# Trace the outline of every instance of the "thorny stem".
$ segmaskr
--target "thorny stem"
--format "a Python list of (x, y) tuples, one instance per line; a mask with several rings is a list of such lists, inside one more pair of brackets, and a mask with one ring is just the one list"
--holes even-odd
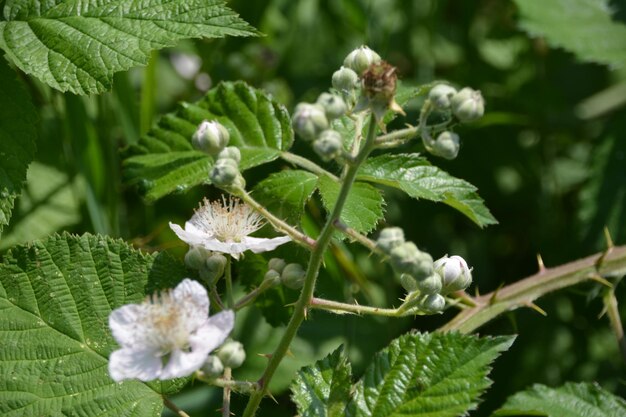
[(317, 276), (323, 260), (324, 253), (331, 239), (334, 229), (333, 224), (339, 217), (356, 176), (359, 167), (373, 149), (376, 130), (375, 116), (371, 114), (369, 128), (366, 140), (357, 157), (354, 165), (347, 166), (342, 175), (342, 184), (340, 192), (332, 211), (321, 231), (314, 249), (311, 253), (305, 277), (305, 281), (298, 300), (295, 305), (293, 314), (278, 345), (270, 358), (265, 371), (258, 382), (262, 389), (251, 396), (242, 417), (253, 417), (263, 397), (268, 391), (269, 383), (278, 366), (287, 352), (292, 341), (305, 317), (307, 309), (313, 296)]
[(391, 143), (393, 147), (401, 144), (411, 139), (417, 135), (421, 129), (420, 125), (417, 126), (411, 126), (404, 129), (400, 129), (384, 135), (377, 137), (375, 143), (377, 148), (388, 147)]
[(332, 179), (337, 182), (340, 181), (338, 177), (308, 159), (292, 153), (288, 152), (283, 152), (279, 155), (284, 160), (302, 168), (304, 168), (313, 173), (319, 176), (324, 175)]
[(164, 405), (180, 417), (191, 417), (186, 413), (180, 409), (172, 402), (168, 399), (168, 398), (164, 397), (163, 398)]
[(235, 304), (233, 296), (232, 279), (232, 261), (231, 256), (226, 256), (225, 275), (225, 283), (226, 297), (227, 305), (229, 309), (233, 309)]
[(383, 256), (387, 255), (377, 246), (375, 242), (364, 235), (349, 227), (339, 220), (334, 221), (334, 227), (348, 236), (353, 240), (356, 241), (367, 248), (371, 251)]
[[(231, 386), (227, 384), (223, 388), (223, 398), (222, 417), (230, 417), (230, 400)], [(224, 381), (230, 381), (231, 377), (231, 368), (225, 366), (224, 371)]]
[(624, 338), (624, 332), (619, 313), (617, 300), (613, 289), (608, 289), (603, 298), (607, 315), (614, 333), (622, 356), (622, 360), (626, 363), (626, 341)]
[(265, 291), (270, 288), (274, 285), (274, 280), (267, 280), (262, 281), (260, 285), (249, 293), (244, 296), (239, 300), (238, 300), (234, 306), (234, 310), (237, 311), (246, 306), (252, 302), (261, 294)]
[(392, 309), (386, 308), (381, 308), (356, 304), (350, 304), (312, 297), (310, 301), (309, 306), (312, 308), (327, 310), (337, 314), (344, 314), (348, 313), (355, 314), (367, 314), (390, 317), (402, 317), (412, 315), (419, 315), (424, 314), (416, 309), (408, 308), (404, 304), (397, 308)]
[(626, 246), (610, 247), (607, 251), (552, 268), (541, 267), (538, 273), (493, 292), (472, 298), (475, 306), (464, 310), (437, 331), (458, 331), (462, 333), (470, 333), (504, 312), (511, 311), (521, 307), (533, 307), (536, 299), (551, 292), (590, 280), (594, 280), (606, 283), (601, 277), (614, 277), (626, 274)]

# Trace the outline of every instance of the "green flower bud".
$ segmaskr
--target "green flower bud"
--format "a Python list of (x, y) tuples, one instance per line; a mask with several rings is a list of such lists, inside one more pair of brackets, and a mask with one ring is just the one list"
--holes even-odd
[(286, 264), (286, 263), (283, 259), (279, 258), (273, 258), (269, 260), (268, 264), (268, 268), (277, 272), (280, 273), (282, 272)]
[(451, 100), (453, 96), (457, 93), (456, 89), (448, 85), (444, 84), (437, 84), (430, 90), (429, 95), (429, 99), (436, 109), (443, 110), (449, 109), (451, 104)]
[(238, 165), (241, 161), (241, 153), (239, 149), (239, 148), (232, 146), (231, 147), (227, 147), (225, 148), (218, 154), (217, 159), (229, 159), (234, 160)]
[(402, 229), (398, 227), (390, 227), (384, 229), (380, 232), (379, 236), (376, 242), (377, 246), (387, 253), (388, 253), (394, 248), (404, 243), (405, 241), (404, 234)]
[(281, 279), (281, 275), (278, 271), (271, 269), (269, 270), (268, 270), (264, 276), (264, 280), (271, 281), (273, 285), (276, 285), (280, 283)]
[(192, 246), (188, 251), (185, 256), (184, 261), (186, 266), (191, 269), (199, 270), (204, 264), (206, 260), (212, 253), (200, 246)]
[(397, 272), (408, 274), (415, 278), (418, 281), (433, 274), (433, 262), (432, 258), (428, 253), (419, 251), (419, 250), (413, 242), (405, 242), (393, 248), (390, 252), (390, 260), (392, 265)]
[(324, 130), (328, 128), (329, 124), (324, 108), (317, 104), (301, 103), (296, 106), (292, 120), (292, 124), (294, 131), (307, 141), (312, 141)]
[(333, 73), (332, 80), (332, 86), (341, 93), (348, 94), (358, 87), (358, 74), (353, 70), (349, 68), (342, 66), (341, 68)]
[(421, 280), (417, 281), (417, 286), (420, 293), (425, 294), (432, 294), (439, 293), (442, 288), (442, 279), (440, 275), (434, 272), (433, 274)]
[(462, 122), (470, 122), (478, 119), (483, 116), (485, 103), (480, 91), (474, 90), (466, 86), (451, 98), (451, 106), (453, 114)]
[(408, 274), (401, 274), (400, 277), (400, 283), (403, 288), (409, 293), (414, 292), (418, 290), (418, 283), (416, 279), (410, 275)]
[(245, 361), (246, 355), (243, 345), (239, 342), (230, 340), (226, 342), (221, 346), (217, 352), (217, 355), (225, 367), (228, 367), (232, 369), (240, 367), (243, 363)]
[(431, 143), (431, 147), (427, 149), (434, 155), (442, 157), (446, 159), (451, 160), (456, 158), (460, 149), (460, 140), (459, 135), (449, 131), (442, 131), (437, 137), (435, 141)]
[(440, 312), (444, 309), (446, 304), (445, 299), (442, 295), (438, 294), (430, 294), (423, 300), (421, 308), (424, 312), (430, 313), (432, 314)]
[(336, 158), (342, 154), (342, 149), (343, 147), (341, 134), (335, 130), (327, 129), (321, 133), (318, 139), (313, 142), (313, 149), (323, 160), (328, 161)]
[(239, 174), (238, 164), (235, 160), (231, 159), (218, 159), (215, 164), (212, 168), (209, 174), (210, 179), (212, 183), (219, 187), (222, 187), (232, 185)]
[(353, 70), (358, 74), (360, 74), (364, 71), (371, 65), (380, 61), (381, 61), (381, 57), (377, 53), (366, 46), (362, 46), (357, 48), (348, 54), (344, 61), (343, 66), (349, 68)]
[(209, 284), (213, 283), (223, 275), (226, 267), (227, 260), (225, 256), (219, 253), (213, 253), (207, 257), (204, 263), (199, 270), (199, 274), (202, 279)]
[(434, 264), (435, 271), (442, 277), (443, 283), (443, 287), (441, 293), (445, 295), (456, 291), (465, 290), (471, 284), (472, 280), (471, 270), (464, 259), (459, 256), (453, 256), (449, 257), (445, 256), (436, 261)]
[(328, 93), (322, 93), (318, 98), (316, 104), (321, 105), (324, 109), (328, 120), (332, 120), (340, 117), (346, 114), (347, 110), (347, 106), (344, 100), (339, 96)]
[(281, 274), (281, 280), (282, 284), (291, 289), (297, 290), (303, 287), (305, 276), (305, 272), (303, 268), (300, 264), (295, 263), (291, 263), (286, 265), (283, 270)]
[(196, 149), (211, 155), (216, 155), (227, 145), (230, 137), (228, 132), (225, 127), (215, 120), (210, 122), (205, 120), (198, 127), (192, 138), (192, 146)]
[(207, 377), (212, 378), (218, 378), (223, 374), (224, 370), (224, 366), (221, 360), (217, 356), (213, 355), (209, 355), (206, 361), (202, 367), (201, 370)]

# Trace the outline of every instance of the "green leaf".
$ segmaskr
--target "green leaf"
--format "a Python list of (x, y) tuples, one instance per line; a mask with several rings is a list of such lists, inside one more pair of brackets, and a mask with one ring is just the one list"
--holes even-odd
[[(349, 194), (342, 211), (341, 216), (341, 220), (348, 226), (361, 233), (366, 233), (374, 229), (379, 220), (383, 218), (384, 211), (383, 209), (384, 201), (381, 192), (377, 189), (369, 184), (361, 182), (355, 182)], [(329, 212), (331, 212), (339, 195), (341, 184), (327, 176), (320, 176), (318, 185), (324, 207)]]
[[(140, 253), (121, 241), (99, 236), (86, 235), (81, 237), (66, 234), (12, 249), (0, 265), (0, 327), (2, 346), (0, 353), (0, 413), (6, 417), (29, 417), (69, 415), (94, 416), (160, 416), (162, 405), (162, 394), (179, 389), (181, 381), (146, 384), (138, 381), (128, 381), (117, 383), (110, 379), (107, 368), (109, 354), (117, 348), (108, 328), (108, 316), (112, 310), (122, 305), (141, 301), (145, 294), (144, 289), (153, 278), (159, 278), (161, 268), (156, 268), (162, 257)], [(182, 279), (169, 269), (169, 279)]]
[(454, 177), (437, 167), (433, 166), (424, 158), (416, 154), (387, 154), (367, 159), (357, 176), (358, 179), (401, 189), (414, 198), (421, 198), (436, 202), (442, 202), (456, 209), (468, 217), (481, 227), (492, 224), (496, 224), (497, 222), (476, 192), (477, 188), (465, 181)]
[(350, 417), (395, 417), (404, 416), (453, 417), (464, 415), (469, 409), (474, 409), (481, 394), (491, 385), (491, 381), (486, 377), (490, 369), (490, 365), (500, 353), (508, 349), (513, 342), (514, 337), (486, 337), (482, 338), (454, 333), (437, 333), (427, 334), (415, 333), (405, 335), (395, 340), (385, 349), (376, 355), (362, 378), (357, 384), (353, 399), (348, 405), (346, 415)]
[(544, 385), (536, 384), (526, 391), (520, 392), (508, 398), (504, 406), (495, 412), (494, 416), (528, 415), (554, 417), (593, 417), (626, 416), (626, 401), (604, 390), (595, 383), (567, 383), (563, 386), (558, 388), (550, 388)]
[(612, 19), (612, 8), (608, 0), (552, 0), (547, 2), (540, 0), (515, 0), (521, 16), (520, 27), (532, 36), (543, 36), (552, 47), (561, 47), (573, 53), (580, 59), (587, 62), (594, 62), (609, 65), (614, 68), (626, 66), (626, 25)]
[(243, 170), (269, 162), (277, 158), (281, 152), (290, 148), (293, 141), (293, 133), (289, 115), (286, 109), (261, 90), (257, 90), (242, 82), (224, 82), (208, 92), (202, 99), (194, 103), (182, 103), (177, 111), (163, 116), (155, 127), (136, 144), (127, 149), (127, 158), (124, 162), (126, 180), (130, 184), (139, 184), (140, 191), (148, 201), (153, 201), (175, 191), (183, 191), (193, 186), (209, 182), (208, 172), (213, 160), (205, 154), (194, 150), (191, 144), (191, 138), (197, 127), (204, 120), (217, 120), (226, 127), (230, 134), (229, 146), (237, 146), (241, 151), (243, 157), (239, 168)]
[(323, 359), (317, 362), (312, 366), (307, 366), (299, 371), (291, 386), (292, 400), (296, 403), (300, 417), (344, 417), (345, 408), (350, 398), (351, 382), (351, 367), (341, 345), (340, 347)]
[(35, 142), (37, 136), (38, 122), (37, 112), (26, 91), (17, 79), (15, 72), (11, 70), (5, 61), (0, 58), (0, 157), (3, 161), (0, 165), (0, 234), (5, 225), (9, 223), (15, 199), (20, 193), (26, 177), (28, 166), (33, 159), (36, 147)]
[(285, 170), (273, 174), (260, 182), (255, 186), (253, 191), (255, 198), (274, 214), (288, 222), (295, 224), (300, 222), (301, 217), (304, 211), (304, 206), (317, 187), (318, 177), (311, 173), (301, 170)]
[(85, 194), (85, 184), (83, 178), (79, 176), (70, 181), (66, 174), (52, 167), (34, 161), (29, 168), (25, 190), (17, 201), (17, 207), (10, 227), (0, 242), (0, 249), (5, 249), (17, 244), (43, 238), (68, 226), (78, 223), (81, 219), (80, 206)]
[(37, 2), (29, 0), (8, 0), (4, 10), (5, 21), (0, 22), (0, 47), (21, 70), (38, 78), (52, 87), (64, 92), (68, 91), (77, 94), (89, 94), (100, 93), (110, 89), (114, 73), (147, 63), (152, 50), (175, 45), (178, 40), (190, 38), (218, 38), (226, 36), (249, 36), (258, 33), (241, 19), (220, 0), (149, 0), (138, 2), (130, 2), (121, 0), (89, 1), (78, 0)]

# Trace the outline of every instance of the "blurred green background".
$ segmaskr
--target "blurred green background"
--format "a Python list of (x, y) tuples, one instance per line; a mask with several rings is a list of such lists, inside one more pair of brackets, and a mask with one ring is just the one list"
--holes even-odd
[[(487, 102), (487, 115), (478, 123), (457, 129), (463, 141), (459, 158), (453, 161), (430, 158), (433, 163), (475, 185), (500, 224), (482, 230), (447, 206), (413, 200), (385, 188), (387, 224), (403, 227), (408, 238), (437, 258), (447, 253), (463, 255), (474, 268), (474, 289), (484, 293), (536, 272), (536, 255), (540, 253), (548, 268), (604, 249), (603, 227), (607, 226), (616, 244), (626, 243), (626, 68), (587, 62), (598, 60), (551, 46), (550, 37), (530, 36), (522, 28), (525, 14), (513, 1), (290, 0), (236, 1), (229, 5), (266, 36), (257, 38), (189, 41), (154, 55), (150, 66), (116, 75), (113, 92), (88, 99), (56, 92), (32, 79), (26, 79), (43, 120), (36, 163), (30, 167), (28, 185), (0, 245), (0, 250), (60, 230), (103, 233), (126, 239), (145, 250), (167, 250), (180, 257), (186, 249), (167, 227), (167, 221), (184, 222), (203, 195), (216, 196), (214, 188), (202, 187), (146, 205), (132, 188), (123, 186), (120, 149), (135, 142), (162, 113), (174, 110), (177, 102), (195, 100), (221, 80), (242, 80), (270, 92), (291, 111), (298, 101), (312, 101), (330, 86), (330, 77), (352, 49), (365, 43), (396, 67), (404, 85), (417, 85), (439, 79), (481, 90)], [(538, 303), (549, 315), (545, 318), (533, 311), (517, 311), (480, 329), (480, 334), (520, 334), (512, 349), (497, 360), (492, 376), (495, 382), (475, 416), (487, 416), (509, 395), (536, 382), (556, 386), (566, 381), (598, 381), (604, 388), (624, 396), (624, 364), (606, 317), (598, 318), (602, 308), (599, 286), (588, 284), (541, 299)], [(442, 316), (400, 320), (338, 316), (315, 311), (303, 327), (275, 382), (274, 392), (280, 406), (267, 399), (259, 416), (295, 415), (285, 389), (297, 368), (325, 355), (341, 343), (347, 344), (356, 374), (361, 373), (374, 353), (407, 329), (433, 330), (453, 316), (452, 310)], [(328, 298), (394, 305), (402, 294), (387, 267), (356, 245), (339, 243), (328, 257), (317, 293)], [(265, 362), (257, 353), (270, 353), (282, 333), (253, 310), (238, 317), (237, 337), (246, 344), (249, 360), (235, 375), (241, 378), (258, 378)], [(196, 417), (219, 407), (220, 392), (196, 385), (173, 400)], [(251, 171), (247, 178), (250, 185), (285, 165), (279, 161)], [(420, 103), (416, 100), (398, 123), (416, 123)], [(319, 224), (321, 207), (314, 201), (309, 207), (308, 228)], [(626, 23), (626, 6), (613, 1), (615, 25)], [(307, 146), (297, 143), (294, 151), (315, 158)], [(400, 150), (421, 152), (418, 140)], [(233, 412), (237, 413), (246, 399), (236, 396)], [(576, 22), (565, 15), (561, 23), (567, 28)], [(624, 300), (624, 285), (617, 287), (617, 300)], [(296, 298), (296, 292), (285, 294), (286, 303)]]

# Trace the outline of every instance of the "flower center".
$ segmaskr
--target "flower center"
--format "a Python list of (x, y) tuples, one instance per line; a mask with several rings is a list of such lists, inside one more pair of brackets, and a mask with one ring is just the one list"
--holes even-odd
[(182, 350), (188, 347), (190, 332), (185, 320), (184, 308), (172, 298), (170, 291), (159, 294), (153, 294), (145, 305), (144, 320), (146, 327), (145, 337), (147, 338), (146, 342), (152, 346), (157, 347), (162, 355), (166, 355), (177, 349)]
[(247, 236), (262, 227), (264, 223), (260, 215), (252, 210), (248, 205), (235, 198), (230, 197), (227, 199), (222, 197), (222, 201), (216, 201), (210, 202), (205, 198), (190, 221), (195, 226), (204, 232), (223, 242), (240, 242)]

